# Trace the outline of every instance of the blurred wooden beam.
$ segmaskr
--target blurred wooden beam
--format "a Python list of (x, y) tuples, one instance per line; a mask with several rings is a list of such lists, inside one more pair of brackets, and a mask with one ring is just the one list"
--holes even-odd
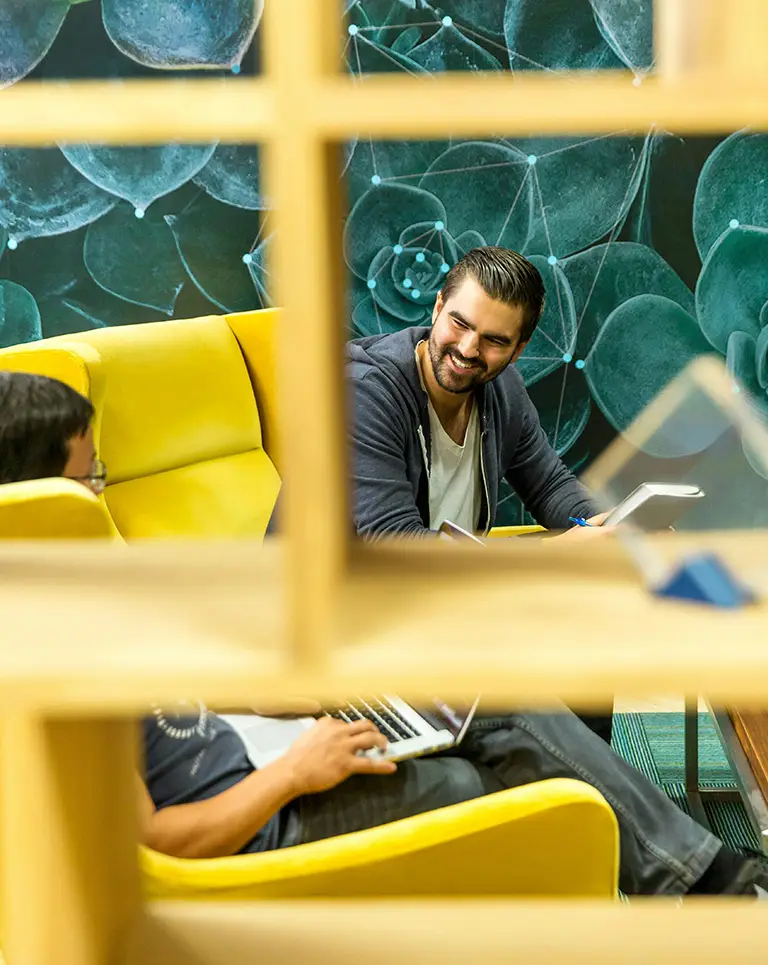
[[(30, 708), (71, 715), (83, 711), (145, 712), (148, 702), (198, 697), (211, 705), (248, 705), (279, 693), (311, 693), (327, 698), (387, 687), (416, 698), (443, 692), (446, 697), (482, 691), (489, 701), (546, 704), (554, 697), (593, 704), (616, 692), (636, 694), (700, 692), (719, 702), (765, 707), (768, 702), (767, 600), (733, 611), (657, 599), (647, 592), (618, 540), (608, 537), (585, 544), (569, 541), (494, 541), (484, 549), (456, 544), (359, 546), (336, 603), (341, 611), (333, 650), (317, 665), (312, 654), (298, 661), (285, 622), (279, 548), (246, 543), (113, 546), (98, 544), (14, 547), (0, 542), (0, 602), (4, 631), (0, 654), (0, 697), (6, 710)], [(714, 549), (743, 576), (766, 578), (767, 532), (657, 536), (651, 543), (665, 559), (701, 546)]]
[(6, 962), (27, 965), (106, 965), (125, 930), (141, 905), (136, 853), (137, 741), (132, 724), (113, 719), (50, 720), (27, 714), (9, 715), (5, 707), (0, 722), (1, 753), (0, 758), (0, 896), (0, 918), (2, 922), (2, 950)]
[(681, 76), (692, 71), (706, 70), (717, 57), (718, 40), (719, 0), (654, 0), (654, 58), (656, 71), (662, 80), (679, 82)]
[[(304, 131), (312, 129), (319, 138), (341, 141), (357, 136), (387, 139), (466, 137), (487, 137), (491, 131), (509, 136), (626, 133), (645, 133), (653, 126), (680, 134), (708, 134), (728, 132), (747, 126), (768, 131), (768, 81), (759, 77), (731, 77), (710, 68), (673, 81), (660, 76), (640, 77), (638, 86), (629, 72), (573, 73), (494, 73), (429, 75), (417, 78), (404, 75), (372, 75), (357, 83), (346, 77), (324, 77), (303, 94)], [(244, 78), (224, 81), (178, 81), (82, 82), (58, 85), (27, 81), (3, 92), (0, 102), (0, 141), (5, 146), (42, 146), (65, 140), (70, 143), (155, 144), (177, 142), (253, 143), (268, 139), (284, 113), (269, 82)], [(429, 111), (403, 111), (403, 102), (429, 103)]]
[[(512, 137), (541, 134), (562, 135), (645, 133), (653, 126), (679, 134), (726, 133), (745, 126), (768, 130), (768, 83), (731, 78), (716, 71), (703, 71), (672, 84), (652, 76), (635, 80), (630, 72), (529, 72), (513, 73), (448, 73), (418, 77), (390, 74), (371, 75), (355, 85), (343, 78), (327, 80), (313, 92), (315, 122), (325, 135), (341, 139), (354, 134), (385, 139), (464, 137), (487, 137), (491, 132)], [(429, 105), (425, 110), (404, 110), (406, 103)]]
[(353, 900), (233, 903), (167, 902), (149, 906), (145, 917), (123, 945), (120, 965), (278, 965), (306, 961), (320, 965), (391, 965), (398, 962), (438, 963), (442, 965), (507, 965), (511, 962), (542, 965), (672, 965), (683, 963), (764, 965), (766, 944), (765, 912), (758, 902), (705, 900), (680, 909), (674, 901), (640, 901), (628, 907), (608, 902), (448, 900), (441, 901), (357, 902)]
[(768, 79), (768, 58), (765, 53), (768, 42), (768, 4), (763, 0), (654, 0), (654, 40), (656, 71), (663, 82), (677, 82), (687, 74), (694, 76), (706, 71), (717, 77), (722, 87), (734, 92), (733, 86), (757, 82), (764, 85)]
[(345, 278), (341, 252), (342, 213), (339, 156), (314, 127), (309, 94), (338, 61), (339, 24), (327, 6), (314, 0), (282, 0), (269, 6), (265, 17), (267, 66), (276, 88), (275, 110), (281, 121), (264, 150), (266, 188), (281, 221), (272, 246), (273, 298), (283, 307), (278, 354), (280, 446), (286, 483), (281, 498), (281, 526), (286, 538), (284, 581), (289, 653), (305, 670), (322, 668), (334, 641), (336, 616), (346, 562), (348, 531), (345, 395), (343, 385)]
[(61, 141), (75, 144), (88, 142), (121, 145), (166, 144), (176, 142), (205, 142), (253, 143), (269, 136), (276, 125), (274, 92), (270, 82), (261, 78), (201, 79), (177, 80), (159, 78), (151, 79), (57, 82), (25, 81), (3, 91), (0, 100), (0, 146), (45, 146)]

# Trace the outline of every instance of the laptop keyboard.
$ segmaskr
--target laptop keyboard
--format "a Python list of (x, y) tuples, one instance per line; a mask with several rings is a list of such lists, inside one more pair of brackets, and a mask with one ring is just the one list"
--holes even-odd
[(334, 712), (326, 715), (351, 723), (357, 720), (364, 719), (372, 721), (387, 739), (389, 743), (394, 743), (414, 737), (419, 735), (386, 700), (386, 698), (373, 697), (365, 699), (359, 697), (351, 701), (346, 701)]

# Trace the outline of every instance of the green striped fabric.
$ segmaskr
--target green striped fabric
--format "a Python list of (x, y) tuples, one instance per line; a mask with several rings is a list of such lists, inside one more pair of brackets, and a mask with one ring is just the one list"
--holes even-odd
[[(615, 751), (664, 790), (671, 799), (689, 813), (684, 788), (684, 715), (680, 713), (656, 713), (646, 714), (629, 713), (614, 715), (613, 744)], [(699, 729), (700, 786), (714, 788), (736, 788), (736, 783), (711, 720), (707, 714), (699, 714)], [(741, 802), (705, 802), (705, 807), (714, 832), (722, 841), (731, 847), (746, 846), (752, 848), (760, 848)]]

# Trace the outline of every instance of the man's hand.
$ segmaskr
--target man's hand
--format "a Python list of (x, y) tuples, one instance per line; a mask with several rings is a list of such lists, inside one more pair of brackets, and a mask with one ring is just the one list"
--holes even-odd
[(575, 525), (570, 529), (566, 531), (556, 538), (563, 539), (580, 539), (602, 537), (612, 532), (613, 526), (603, 528), (603, 524), (609, 513), (603, 513), (594, 516), (587, 519), (588, 526)]
[[(611, 513), (605, 512), (586, 519), (590, 527), (602, 527), (605, 521)], [(605, 531), (609, 531), (612, 527), (608, 526)], [(587, 527), (578, 527), (582, 529)]]
[(321, 792), (333, 788), (353, 774), (392, 774), (397, 766), (392, 762), (359, 755), (358, 751), (365, 750), (375, 747), (386, 748), (387, 741), (374, 724), (366, 720), (356, 721), (350, 724), (333, 718), (323, 717), (293, 743), (286, 754), (274, 763), (286, 767), (292, 775), (293, 789), (296, 796)]

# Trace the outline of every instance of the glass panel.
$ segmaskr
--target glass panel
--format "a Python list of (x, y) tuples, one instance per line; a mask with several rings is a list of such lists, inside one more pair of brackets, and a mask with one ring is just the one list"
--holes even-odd
[[(647, 533), (671, 528), (679, 532), (703, 530), (743, 530), (768, 528), (768, 423), (765, 406), (755, 401), (717, 358), (699, 359), (692, 363), (601, 456), (586, 476), (602, 509), (613, 510), (615, 515), (634, 509), (617, 528), (618, 535), (625, 536), (632, 554), (650, 581), (655, 582), (666, 572), (669, 559), (663, 560), (642, 536)], [(680, 557), (683, 551), (673, 542), (667, 548), (672, 557)], [(766, 571), (757, 575), (763, 582)]]

